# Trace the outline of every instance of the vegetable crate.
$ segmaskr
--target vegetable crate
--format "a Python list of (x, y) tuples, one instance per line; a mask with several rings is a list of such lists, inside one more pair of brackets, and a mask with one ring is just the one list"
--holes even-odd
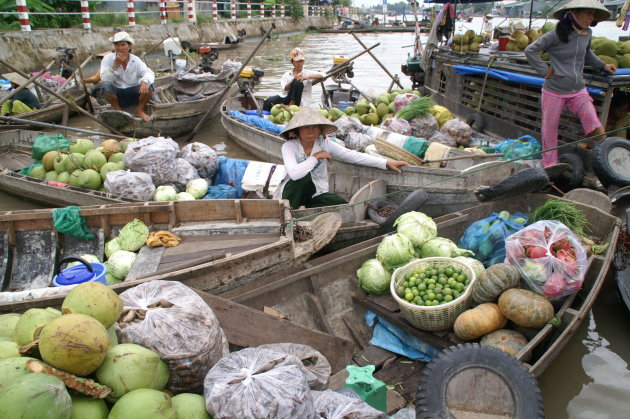
[[(390, 290), (391, 294), (400, 307), (402, 314), (407, 321), (415, 327), (422, 330), (431, 331), (437, 331), (446, 330), (452, 327), (457, 317), (471, 306), (472, 300), (472, 289), (477, 278), (473, 270), (465, 264), (453, 258), (439, 257), (432, 257), (418, 260), (411, 262), (406, 265), (395, 270), (392, 276), (392, 280), (390, 284)], [(450, 302), (441, 304), (437, 306), (419, 306), (408, 302), (402, 299), (397, 295), (396, 288), (405, 280), (405, 276), (422, 267), (442, 267), (446, 268), (449, 265), (454, 265), (461, 266), (462, 270), (470, 279), (470, 283), (462, 295)]]

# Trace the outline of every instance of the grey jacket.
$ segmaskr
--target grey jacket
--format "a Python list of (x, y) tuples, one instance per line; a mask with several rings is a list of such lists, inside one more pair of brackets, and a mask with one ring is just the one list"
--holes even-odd
[(544, 50), (548, 51), (554, 73), (552, 77), (545, 80), (543, 87), (548, 90), (555, 93), (575, 93), (584, 88), (583, 71), (585, 64), (598, 71), (602, 71), (605, 63), (596, 56), (590, 48), (592, 33), (589, 27), (588, 33), (581, 35), (574, 32), (570, 34), (568, 43), (564, 43), (559, 40), (555, 30), (550, 31), (528, 46), (524, 51), (530, 65), (541, 75), (545, 76), (549, 68), (548, 64), (540, 58), (539, 52)]

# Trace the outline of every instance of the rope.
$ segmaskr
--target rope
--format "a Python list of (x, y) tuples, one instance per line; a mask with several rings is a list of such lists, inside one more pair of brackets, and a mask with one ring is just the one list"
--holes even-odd
[(496, 57), (494, 55), (490, 57), (484, 76), (484, 79), (478, 105), (477, 106), (477, 111), (480, 111), (481, 106), (487, 83), (487, 81), (489, 73), (489, 69)]

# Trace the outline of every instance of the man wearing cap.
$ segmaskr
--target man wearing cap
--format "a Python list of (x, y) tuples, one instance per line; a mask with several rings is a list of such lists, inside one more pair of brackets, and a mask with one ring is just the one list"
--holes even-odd
[(126, 32), (119, 32), (109, 39), (115, 45), (115, 53), (105, 56), (102, 61), (100, 69), (100, 77), (103, 82), (104, 97), (116, 110), (136, 106), (135, 115), (146, 121), (151, 119), (145, 112), (146, 105), (151, 97), (151, 92), (155, 78), (154, 74), (139, 57), (131, 54), (131, 49), (134, 42), (132, 37)]
[(263, 110), (269, 111), (275, 104), (296, 105), (307, 108), (311, 105), (312, 85), (312, 81), (324, 77), (324, 73), (304, 69), (305, 56), (301, 48), (294, 48), (290, 54), (290, 58), (293, 68), (285, 73), (282, 77), (280, 85), (283, 93), (280, 95), (272, 96), (265, 100), (263, 106)]
[(485, 16), (483, 20), (483, 24), (482, 29), (483, 36), (486, 41), (492, 39), (493, 31), (494, 29), (492, 20), (493, 18), (494, 17), (490, 14), (485, 15)]
[[(37, 97), (28, 88), (24, 88), (13, 96), (13, 97), (2, 104), (1, 115), (5, 115), (25, 113), (41, 108), (41, 104)], [(10, 81), (12, 89), (16, 89), (27, 83), (28, 80), (22, 76), (16, 73), (8, 73), (2, 75), (2, 78)]]

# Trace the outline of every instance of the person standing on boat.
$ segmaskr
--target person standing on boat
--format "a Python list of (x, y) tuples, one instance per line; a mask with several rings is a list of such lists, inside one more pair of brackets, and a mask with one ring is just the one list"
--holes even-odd
[(308, 208), (344, 204), (348, 202), (340, 196), (329, 192), (328, 175), (328, 164), (334, 158), (344, 162), (390, 170), (400, 173), (403, 166), (409, 166), (408, 162), (381, 158), (348, 149), (326, 138), (325, 135), (336, 131), (337, 127), (315, 110), (308, 108), (304, 108), (295, 114), (280, 135), (288, 140), (282, 147), (283, 162), (287, 173), (274, 195), (274, 199), (285, 199), (289, 200), (291, 208), (296, 209), (303, 205)]
[(304, 69), (305, 56), (301, 48), (294, 48), (290, 53), (290, 58), (293, 68), (285, 73), (281, 79), (280, 85), (283, 93), (280, 95), (272, 96), (266, 99), (263, 104), (263, 110), (269, 111), (275, 104), (295, 105), (308, 108), (311, 104), (312, 88), (312, 81), (323, 78), (324, 74), (320, 72)]
[(484, 39), (486, 42), (492, 40), (494, 28), (492, 20), (493, 20), (493, 16), (490, 14), (488, 14), (484, 16), (483, 20), (482, 31), (482, 35)]
[[(561, 112), (565, 106), (574, 114), (579, 117), (585, 133), (587, 137), (604, 134), (604, 128), (599, 119), (591, 97), (586, 89), (583, 74), (584, 64), (588, 65), (598, 72), (605, 71), (612, 74), (617, 70), (614, 64), (607, 64), (597, 57), (590, 48), (592, 33), (590, 27), (609, 18), (611, 13), (597, 0), (572, 0), (554, 13), (554, 18), (559, 20), (556, 29), (544, 35), (525, 49), (525, 54), (529, 63), (539, 74), (544, 75), (545, 79), (542, 90), (541, 106), (542, 122), (541, 132), (543, 149), (555, 148), (558, 144), (558, 129)], [(549, 166), (558, 163), (557, 149), (543, 153), (542, 159), (543, 166)], [(539, 54), (543, 49), (549, 53), (551, 65), (543, 61)]]
[(100, 77), (103, 82), (103, 91), (105, 99), (117, 110), (124, 108), (136, 106), (135, 115), (146, 121), (151, 119), (145, 112), (145, 108), (151, 97), (155, 75), (140, 58), (130, 53), (135, 40), (126, 32), (119, 32), (109, 39), (115, 46), (115, 53), (105, 56), (101, 62)]
[[(37, 109), (41, 108), (41, 104), (36, 95), (26, 87), (13, 96), (10, 100), (5, 101), (2, 105), (1, 111), (1, 115), (10, 115), (31, 112)], [(22, 76), (16, 73), (1, 74), (2, 78), (10, 81), (12, 89), (16, 89), (28, 82), (28, 80)]]

